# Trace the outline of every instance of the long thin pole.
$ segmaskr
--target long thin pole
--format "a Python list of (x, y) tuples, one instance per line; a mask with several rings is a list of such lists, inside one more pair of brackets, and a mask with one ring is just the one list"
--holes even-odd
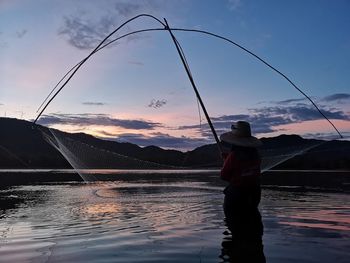
[(184, 67), (189, 79), (192, 86), (195, 92), (197, 98), (200, 104), (206, 118), (212, 132), (217, 144), (220, 151), (221, 153), (222, 151), (220, 141), (215, 130), (208, 113), (202, 100), (198, 90), (194, 81), (188, 65), (181, 49), (177, 40), (173, 34), (170, 28), (166, 19), (164, 17), (165, 25), (166, 23), (166, 28), (170, 34), (176, 48)]

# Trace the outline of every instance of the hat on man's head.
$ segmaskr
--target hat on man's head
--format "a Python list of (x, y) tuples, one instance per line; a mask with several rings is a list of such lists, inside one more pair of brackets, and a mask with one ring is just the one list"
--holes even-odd
[(247, 122), (243, 121), (239, 121), (237, 122), (232, 124), (231, 129), (231, 131), (225, 133), (220, 136), (220, 140), (227, 143), (239, 146), (248, 147), (258, 147), (262, 145), (261, 141), (255, 137), (251, 135), (251, 131), (250, 124)]

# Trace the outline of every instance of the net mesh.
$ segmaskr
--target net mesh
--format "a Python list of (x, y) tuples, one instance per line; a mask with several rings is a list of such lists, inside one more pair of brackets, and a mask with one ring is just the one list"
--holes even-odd
[(137, 170), (144, 169), (174, 169), (175, 167), (152, 162), (139, 159), (96, 147), (80, 141), (72, 139), (64, 133), (53, 129), (49, 129), (48, 132), (42, 132), (46, 141), (50, 143), (54, 148), (58, 150), (83, 179), (85, 181), (95, 181), (96, 177), (92, 174), (90, 174), (89, 170), (100, 169), (128, 169), (132, 168)]
[(261, 168), (261, 172), (265, 172), (279, 165), (280, 164), (285, 162), (295, 157), (296, 156), (301, 155), (316, 147), (320, 145), (325, 142), (313, 141), (312, 142), (308, 142), (301, 145), (296, 146), (292, 147), (274, 148), (261, 150), (262, 161)]
[[(41, 130), (46, 141), (59, 151), (81, 177), (85, 182), (97, 181), (96, 169), (100, 174), (102, 170), (111, 172), (119, 170), (146, 170), (150, 171), (155, 170), (165, 170), (194, 169), (194, 166), (184, 165), (185, 166), (175, 165), (170, 165), (144, 160), (110, 150), (100, 148), (74, 138), (72, 134), (65, 133), (54, 129), (48, 129), (46, 130)], [(302, 154), (324, 143), (324, 141), (309, 140), (305, 140), (305, 142), (294, 146), (269, 148), (260, 150), (260, 154), (262, 158), (261, 171), (265, 172), (294, 157)], [(203, 166), (197, 165), (196, 169), (211, 168), (219, 169), (220, 162), (215, 162), (209, 165), (203, 159)], [(184, 160), (189, 159), (184, 152)]]
[[(182, 29), (173, 30), (199, 33), (225, 41), (240, 49), (233, 49), (231, 45), (222, 45), (219, 52), (207, 52), (215, 47), (211, 41), (202, 41), (202, 36), (191, 36), (191, 42), (198, 41), (195, 49), (190, 49), (189, 57), (193, 62), (196, 73), (193, 77), (182, 46), (172, 33), (171, 27), (146, 29), (129, 32), (128, 26), (116, 33), (130, 22), (142, 17), (152, 18), (165, 26), (159, 19), (147, 14), (142, 14), (129, 19), (110, 34), (85, 58), (77, 64), (63, 77), (46, 98), (39, 108), (40, 112), (34, 123), (41, 117), (41, 123), (49, 127), (69, 131), (75, 130), (110, 140), (126, 140), (141, 146), (148, 146), (157, 141), (159, 147), (168, 148), (169, 144), (177, 150), (190, 149), (211, 143), (214, 129), (210, 130), (207, 124), (202, 125), (203, 119), (199, 103), (206, 114), (205, 105), (201, 101), (196, 85), (200, 87), (201, 94), (209, 101), (208, 105), (213, 118), (213, 125), (218, 133), (224, 132), (231, 123), (240, 119), (244, 119), (252, 123), (260, 122), (260, 134), (288, 130), (288, 126), (298, 123), (302, 127), (303, 119), (298, 113), (307, 111), (310, 115), (305, 120), (317, 120), (316, 113), (327, 120), (340, 135), (333, 123), (324, 115), (310, 97), (299, 88), (285, 75), (258, 56), (230, 39), (206, 31)], [(93, 144), (49, 128), (44, 135), (47, 141), (58, 150), (87, 182), (93, 178), (82, 171), (89, 169), (173, 169), (194, 168), (186, 165), (191, 163), (199, 167), (219, 167), (222, 161), (216, 149), (214, 154), (203, 157), (199, 148), (196, 158), (185, 152), (175, 163), (163, 156), (159, 149), (155, 158), (149, 158), (146, 151), (141, 155), (115, 147), (98, 147), (102, 144)], [(84, 91), (92, 101), (82, 103), (86, 105), (109, 105), (103, 114), (97, 109), (90, 111), (83, 108), (66, 108), (67, 112), (79, 111), (73, 114), (62, 113), (45, 116), (41, 114), (56, 96), (66, 85), (83, 64), (86, 71), (81, 78), (75, 77), (75, 85), (84, 87)], [(129, 52), (133, 56), (128, 56), (129, 50), (138, 50), (129, 41), (118, 42), (123, 38), (139, 32), (166, 30), (170, 33), (188, 77), (184, 77), (182, 67), (177, 62), (179, 57), (174, 57), (167, 51), (169, 47), (169, 34), (160, 34), (155, 39), (157, 44), (156, 48), (148, 48), (146, 56), (141, 56), (143, 62), (132, 62), (138, 52)], [(282, 142), (283, 147), (262, 148), (261, 152), (262, 158), (262, 171), (266, 171), (319, 145), (320, 141), (307, 141), (287, 146)], [(109, 54), (97, 68), (86, 62), (100, 50), (117, 40), (119, 47), (127, 47), (124, 54), (116, 59), (111, 59), (112, 54), (107, 51), (100, 53)], [(305, 97), (305, 101), (299, 98), (291, 99), (291, 94), (276, 93), (276, 88), (281, 89), (291, 85)], [(256, 91), (257, 83), (264, 91), (264, 97), (276, 100), (256, 103)], [(71, 89), (70, 100), (81, 101), (81, 89)], [(262, 72), (261, 65), (254, 60), (246, 60), (246, 54), (242, 50), (253, 56), (270, 69)], [(96, 87), (104, 87), (110, 91), (108, 97), (103, 94), (96, 95)], [(249, 114), (231, 114), (242, 108), (247, 109)], [(271, 69), (283, 78), (277, 79), (271, 75)], [(248, 72), (256, 72), (254, 79), (246, 77)], [(100, 96), (106, 102), (92, 102)], [(106, 78), (107, 72), (113, 72), (113, 78)], [(213, 65), (220, 67), (220, 70), (213, 70)], [(210, 125), (209, 115), (204, 115)], [(194, 122), (199, 117), (199, 125)], [(245, 104), (254, 102), (251, 107)], [(140, 70), (139, 66), (148, 64)], [(114, 34), (115, 40), (109, 39)], [(149, 155), (153, 155), (152, 151), (148, 151)], [(175, 145), (181, 140), (181, 145)], [(93, 72), (94, 78), (90, 80)], [(307, 133), (318, 132), (314, 130)], [(163, 59), (152, 59), (156, 57)]]

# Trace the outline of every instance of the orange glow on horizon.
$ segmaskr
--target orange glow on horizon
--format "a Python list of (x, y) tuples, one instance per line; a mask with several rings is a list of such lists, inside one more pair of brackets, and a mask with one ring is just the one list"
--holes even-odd
[[(112, 139), (118, 139), (118, 137), (125, 134), (138, 135), (147, 138), (151, 138), (161, 134), (179, 138), (183, 137), (197, 139), (203, 138), (198, 129), (179, 129), (178, 127), (182, 125), (193, 125), (196, 120), (192, 119), (187, 123), (178, 124), (175, 122), (179, 119), (174, 119), (170, 118), (171, 124), (168, 120), (169, 115), (165, 114), (161, 116), (162, 120), (155, 118), (136, 118), (136, 115), (132, 114), (121, 114), (119, 115), (113, 115), (110, 117), (124, 120), (133, 119), (156, 123), (160, 123), (160, 126), (152, 129), (127, 129), (119, 126), (103, 125), (82, 125), (60, 124), (53, 125), (50, 127), (64, 131), (73, 133), (82, 132), (99, 138)], [(256, 137), (271, 137), (283, 134), (296, 134), (305, 137), (319, 138), (322, 139), (322, 134), (333, 134), (335, 139), (339, 139), (338, 136), (329, 123), (325, 120), (315, 120), (311, 121), (308, 121), (297, 123), (282, 125), (274, 127), (278, 132), (260, 134)], [(341, 133), (346, 133), (350, 132), (350, 121), (342, 120), (331, 120)], [(163, 119), (166, 123), (164, 125)]]

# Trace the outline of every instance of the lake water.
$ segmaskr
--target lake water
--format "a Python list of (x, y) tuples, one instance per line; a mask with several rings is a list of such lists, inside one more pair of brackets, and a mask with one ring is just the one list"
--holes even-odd
[[(224, 184), (215, 175), (198, 173), (190, 176), (183, 174), (174, 176), (150, 175), (139, 174), (125, 178), (118, 178), (113, 182), (97, 182), (88, 184), (77, 182), (14, 186), (0, 190), (0, 262), (229, 262), (234, 256), (222, 243), (228, 240), (222, 207)], [(263, 238), (264, 252), (267, 262), (349, 262), (350, 254), (350, 194), (315, 192), (300, 192), (289, 189), (272, 190), (264, 189), (260, 208), (265, 229)]]

